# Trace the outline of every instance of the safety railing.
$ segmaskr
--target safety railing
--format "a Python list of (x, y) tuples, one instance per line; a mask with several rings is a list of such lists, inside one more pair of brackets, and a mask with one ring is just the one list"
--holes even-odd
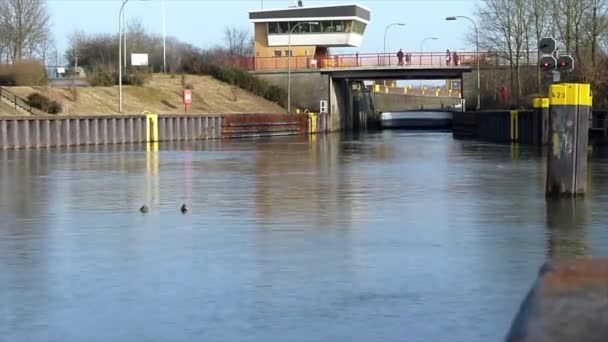
[(24, 111), (32, 115), (38, 115), (43, 114), (41, 111), (31, 106), (28, 101), (22, 98), (3, 87), (0, 87), (0, 98), (7, 100), (15, 109)]
[[(478, 55), (474, 52), (459, 52), (447, 54), (446, 52), (404, 52), (401, 58), (394, 53), (380, 53), (344, 54), (321, 56), (301, 56), (253, 57), (231, 58), (222, 60), (224, 64), (249, 70), (263, 71), (280, 70), (301, 70), (324, 69), (357, 68), (408, 67), (438, 67), (447, 68), (451, 67), (476, 66), (479, 59), (479, 65), (498, 66), (509, 65), (509, 61), (503, 56), (497, 54), (484, 52)], [(535, 64), (537, 60), (536, 51), (523, 55), (519, 58), (519, 65)]]

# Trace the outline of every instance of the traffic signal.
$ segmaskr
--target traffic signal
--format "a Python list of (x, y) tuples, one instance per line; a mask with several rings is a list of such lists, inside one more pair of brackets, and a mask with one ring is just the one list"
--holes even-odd
[(540, 59), (539, 64), (541, 70), (546, 72), (553, 71), (556, 69), (557, 62), (554, 56), (545, 56)]
[(554, 38), (550, 37), (545, 37), (540, 40), (539, 45), (539, 49), (541, 53), (550, 55), (554, 53), (556, 50), (556, 42)]
[(572, 57), (568, 55), (563, 55), (565, 56), (560, 56), (557, 60), (557, 70), (565, 72), (569, 72), (573, 70), (574, 66), (574, 61)]

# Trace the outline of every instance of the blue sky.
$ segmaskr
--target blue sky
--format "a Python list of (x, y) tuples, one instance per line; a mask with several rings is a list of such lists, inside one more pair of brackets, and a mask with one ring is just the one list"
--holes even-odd
[[(452, 15), (464, 15), (473, 16), (476, 4), (476, 0), (406, 0), (316, 1), (304, 0), (304, 6), (321, 5), (332, 3), (358, 3), (372, 9), (372, 20), (367, 30), (361, 47), (340, 51), (349, 52), (381, 52), (383, 48), (383, 39), (385, 26), (394, 22), (406, 22), (406, 27), (394, 27), (389, 30), (387, 41), (387, 51), (395, 51), (402, 47), (406, 51), (420, 51), (420, 43), (423, 38), (432, 36), (440, 38), (435, 41), (427, 41), (424, 46), (425, 51), (438, 51), (466, 49), (473, 50), (466, 37), (472, 27), (468, 21), (445, 22), (444, 17)], [(261, 8), (261, 0), (165, 0), (167, 24), (167, 35), (175, 36), (202, 48), (221, 44), (223, 31), (226, 26), (234, 26), (253, 30), (253, 26), (248, 20), (248, 11)], [(52, 17), (53, 29), (59, 50), (63, 51), (67, 45), (67, 38), (70, 33), (77, 29), (90, 33), (105, 32), (118, 32), (118, 14), (121, 0), (47, 0)], [(127, 18), (140, 17), (149, 31), (162, 33), (161, 0), (149, 0), (145, 1), (131, 0), (127, 5)], [(290, 4), (291, 0), (264, 0), (264, 8), (284, 8)]]

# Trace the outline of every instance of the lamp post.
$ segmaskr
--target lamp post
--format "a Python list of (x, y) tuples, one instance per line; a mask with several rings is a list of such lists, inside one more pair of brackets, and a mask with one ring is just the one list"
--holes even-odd
[(478, 27), (474, 20), (466, 16), (450, 16), (445, 18), (448, 21), (453, 21), (459, 18), (464, 19), (470, 21), (473, 25), (475, 29), (476, 43), (476, 53), (477, 73), (477, 110), (481, 109), (480, 84), (480, 65), (479, 46), (479, 42)]
[(424, 51), (423, 49), (424, 47), (424, 43), (429, 40), (438, 40), (438, 38), (436, 37), (427, 37), (423, 39), (420, 44), (420, 64), (422, 67), (422, 55)]
[[(395, 26), (403, 26), (407, 25), (405, 23), (397, 22), (395, 23), (389, 24), (385, 29), (384, 35), (384, 39), (383, 58), (383, 63), (386, 56), (386, 43), (387, 33), (390, 27)], [(390, 62), (390, 59), (389, 60)]]
[(288, 114), (291, 114), (291, 60), (292, 56), (291, 47), (291, 35), (295, 28), (296, 28), (304, 24), (306, 24), (315, 26), (319, 25), (319, 22), (300, 22), (292, 27), (289, 31), (288, 38), (288, 91), (287, 108)]
[(162, 19), (163, 39), (163, 73), (166, 73), (166, 20), (165, 1), (163, 0), (161, 1), (162, 13)]
[[(126, 53), (126, 35), (124, 35), (124, 43), (123, 41), (123, 30), (125, 29), (125, 25), (124, 20), (125, 16), (124, 12), (125, 10), (125, 6), (129, 0), (122, 0), (122, 4), (119, 13), (118, 21), (119, 25), (119, 32), (118, 36), (119, 40), (118, 60), (119, 76), (119, 113), (122, 113), (123, 109), (122, 102), (122, 72), (123, 62), (122, 58), (123, 53), (122, 48), (124, 44), (124, 65), (126, 69), (126, 60), (127, 62)], [(151, 1), (149, 0), (138, 0), (141, 1)]]
[[(424, 43), (429, 40), (437, 40), (440, 38), (434, 37), (427, 37), (423, 39), (420, 44), (420, 66), (422, 66), (422, 60), (424, 49)], [(421, 79), (420, 83), (420, 87), (422, 90), (422, 85), (423, 81)], [(431, 57), (431, 65), (432, 63), (432, 55)]]
[(118, 59), (119, 76), (118, 74), (119, 82), (119, 113), (122, 113), (123, 109), (122, 104), (122, 62), (123, 64), (122, 57), (122, 33), (123, 27), (122, 23), (123, 19), (124, 8), (126, 4), (129, 0), (123, 0), (119, 13), (119, 21), (118, 19), (119, 25), (119, 49), (118, 53), (119, 61)]

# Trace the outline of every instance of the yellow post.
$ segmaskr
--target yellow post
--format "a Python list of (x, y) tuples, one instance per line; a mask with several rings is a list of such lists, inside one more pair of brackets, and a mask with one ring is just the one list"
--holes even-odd
[(549, 98), (538, 97), (533, 99), (533, 105), (535, 116), (536, 116), (534, 122), (539, 124), (535, 134), (539, 134), (540, 141), (537, 143), (540, 145), (544, 145), (548, 144), (549, 138)]
[(380, 86), (379, 84), (375, 84), (374, 86), (374, 90), (376, 93), (380, 92)]
[(512, 142), (517, 142), (518, 140), (518, 112), (516, 111), (511, 111), (510, 114), (510, 137)]
[(555, 84), (550, 87), (549, 98), (550, 106), (549, 110), (550, 120), (549, 135), (550, 144), (548, 156), (546, 195), (562, 195), (575, 196), (584, 194), (586, 190), (587, 155), (589, 120), (592, 102), (590, 84), (565, 83), (563, 84)]
[(309, 115), (309, 131), (308, 133), (312, 134), (317, 133), (317, 115), (314, 113), (310, 112)]
[(146, 141), (149, 142), (157, 142), (158, 140), (158, 115), (156, 114), (147, 113), (146, 116)]

